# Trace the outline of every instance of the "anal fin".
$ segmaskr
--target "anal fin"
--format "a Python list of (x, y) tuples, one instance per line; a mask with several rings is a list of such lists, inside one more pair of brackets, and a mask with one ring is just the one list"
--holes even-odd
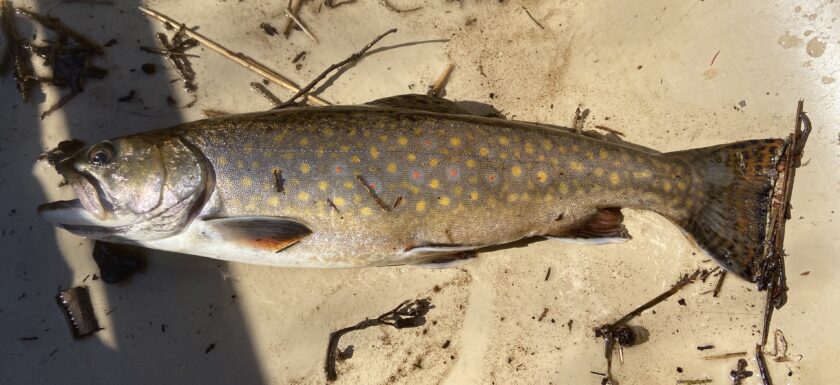
[(624, 217), (619, 208), (613, 207), (611, 208), (600, 208), (580, 226), (572, 230), (559, 234), (546, 234), (546, 237), (569, 243), (580, 244), (602, 244), (624, 242), (632, 238), (623, 223)]

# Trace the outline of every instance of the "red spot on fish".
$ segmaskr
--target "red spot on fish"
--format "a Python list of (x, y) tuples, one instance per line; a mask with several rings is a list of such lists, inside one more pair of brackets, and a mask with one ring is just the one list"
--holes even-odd
[(453, 178), (458, 177), (459, 173), (457, 169), (455, 168), (450, 168), (449, 171), (449, 176)]
[(422, 176), (422, 173), (418, 170), (414, 170), (413, 172), (412, 170), (411, 178), (414, 180), (420, 180)]
[(491, 174), (487, 175), (487, 180), (492, 183), (495, 183), (497, 180), (497, 175), (495, 174)]
[(341, 174), (343, 171), (343, 167), (341, 166), (335, 166), (335, 173), (337, 174)]

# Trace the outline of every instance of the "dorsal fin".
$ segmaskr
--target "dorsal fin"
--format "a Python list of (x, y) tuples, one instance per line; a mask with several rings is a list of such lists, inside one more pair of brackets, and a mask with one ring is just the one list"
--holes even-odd
[(394, 108), (442, 113), (468, 115), (471, 113), (462, 108), (452, 101), (447, 99), (427, 95), (417, 94), (405, 94), (378, 99), (364, 104)]
[(224, 240), (236, 243), (246, 247), (271, 250), (277, 252), (281, 251), (293, 245), (313, 232), (306, 225), (293, 219), (281, 217), (232, 217), (211, 219), (205, 220), (211, 227), (218, 231)]

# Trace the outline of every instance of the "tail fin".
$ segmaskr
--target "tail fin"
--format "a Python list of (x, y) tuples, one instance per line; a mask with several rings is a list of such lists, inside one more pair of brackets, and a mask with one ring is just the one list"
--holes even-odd
[(689, 217), (678, 221), (684, 230), (691, 235), (699, 247), (729, 270), (750, 281), (754, 281), (758, 266), (767, 246), (768, 225), (773, 193), (778, 176), (777, 167), (784, 149), (784, 141), (780, 139), (765, 139), (739, 142), (711, 147), (664, 154), (669, 158), (681, 159), (691, 165), (696, 179), (701, 181), (704, 198)]

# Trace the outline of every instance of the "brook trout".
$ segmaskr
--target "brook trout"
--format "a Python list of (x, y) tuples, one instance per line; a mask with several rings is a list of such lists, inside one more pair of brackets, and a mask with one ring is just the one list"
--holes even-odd
[(84, 237), (239, 262), (296, 267), (349, 267), (439, 263), (471, 256), (475, 250), (531, 237), (547, 237), (572, 242), (597, 244), (629, 240), (620, 208), (651, 210), (674, 222), (706, 253), (729, 270), (752, 281), (765, 247), (765, 226), (784, 142), (780, 139), (751, 140), (705, 148), (665, 153), (561, 127), (471, 115), (451, 101), (418, 95), (402, 95), (361, 105), (297, 108), (219, 117), (104, 141), (62, 157), (55, 167), (75, 189), (79, 199), (45, 204), (38, 209), (47, 221)]

